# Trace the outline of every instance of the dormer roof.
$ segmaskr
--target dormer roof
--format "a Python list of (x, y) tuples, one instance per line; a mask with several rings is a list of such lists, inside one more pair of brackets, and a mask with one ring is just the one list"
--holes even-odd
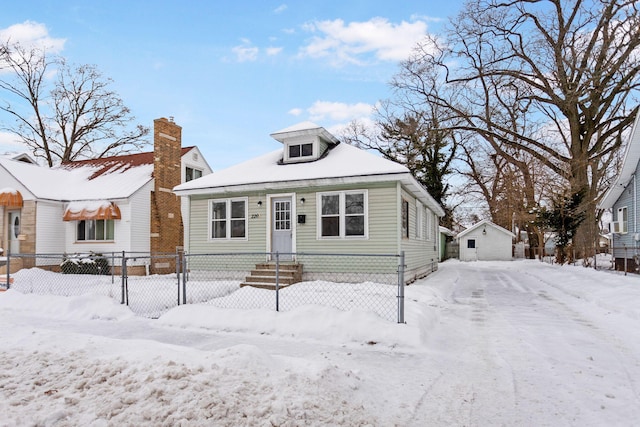
[(305, 121), (272, 133), (270, 136), (282, 143), (291, 139), (303, 137), (313, 137), (318, 136), (331, 145), (335, 145), (339, 143), (339, 140), (324, 128), (310, 121)]

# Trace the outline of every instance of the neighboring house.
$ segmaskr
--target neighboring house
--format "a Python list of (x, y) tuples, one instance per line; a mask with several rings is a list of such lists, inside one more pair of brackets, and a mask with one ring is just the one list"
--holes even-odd
[[(281, 259), (294, 258), (296, 253), (307, 252), (345, 254), (399, 254), (404, 251), (406, 258), (405, 280), (410, 281), (427, 274), (437, 267), (438, 253), (438, 218), (444, 215), (444, 211), (404, 166), (339, 141), (322, 127), (308, 121), (270, 135), (284, 145), (281, 149), (176, 187), (173, 191), (189, 200), (190, 233), (185, 236), (185, 246), (190, 253), (233, 252), (282, 253)], [(354, 271), (367, 270), (367, 265), (355, 263), (349, 267)]]
[[(439, 229), (440, 236), (439, 249), (439, 261), (443, 261), (447, 259), (452, 257), (447, 254), (447, 244), (452, 242), (456, 234), (446, 227), (440, 226)], [(457, 256), (457, 250), (456, 252), (456, 258)]]
[(461, 261), (512, 260), (512, 247), (515, 236), (512, 232), (487, 220), (483, 220), (461, 232), (456, 236), (459, 244), (459, 257)]
[(640, 200), (640, 187), (637, 176), (640, 171), (640, 113), (635, 119), (630, 138), (626, 146), (622, 167), (615, 181), (598, 204), (598, 209), (611, 209), (613, 222), (609, 225), (612, 235), (611, 246), (613, 250), (613, 256), (617, 270), (624, 270), (626, 258), (627, 271), (635, 271), (639, 267), (638, 258), (640, 254), (640, 221), (638, 217), (638, 204)]
[[(197, 147), (181, 148), (181, 127), (163, 117), (154, 121), (154, 151), (90, 160), (65, 163), (55, 168), (43, 167), (25, 162), (0, 158), (0, 246), (8, 253), (20, 254), (103, 253), (119, 252), (174, 253), (183, 243), (181, 200), (170, 191), (173, 187), (190, 179), (212, 173)], [(38, 259), (38, 266), (46, 264), (46, 260)]]
[(2, 158), (19, 161), (27, 163), (36, 164), (37, 164), (36, 160), (32, 158), (29, 154), (24, 152), (19, 152), (21, 153), (7, 153), (3, 155), (0, 156), (0, 158)]

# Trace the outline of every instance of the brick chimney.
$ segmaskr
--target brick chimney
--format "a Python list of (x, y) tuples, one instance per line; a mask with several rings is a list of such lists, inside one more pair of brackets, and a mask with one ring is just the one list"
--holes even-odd
[[(161, 118), (154, 120), (154, 189), (151, 194), (151, 242), (150, 246), (152, 254), (175, 254), (183, 245), (183, 229), (180, 198), (172, 193), (172, 189), (181, 183), (181, 127), (175, 124), (172, 119)], [(151, 261), (152, 273), (161, 274), (175, 272), (175, 257), (167, 257), (167, 259), (155, 259)]]

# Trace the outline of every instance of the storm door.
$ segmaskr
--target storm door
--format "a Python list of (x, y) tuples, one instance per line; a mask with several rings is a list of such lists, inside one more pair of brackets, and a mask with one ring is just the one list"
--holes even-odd
[(292, 216), (291, 207), (292, 201), (291, 197), (272, 198), (271, 231), (271, 249), (272, 253), (277, 252), (284, 255), (280, 255), (281, 260), (292, 260)]
[(20, 211), (9, 211), (9, 248), (11, 254), (20, 254), (20, 242), (19, 238), (21, 227), (21, 222)]

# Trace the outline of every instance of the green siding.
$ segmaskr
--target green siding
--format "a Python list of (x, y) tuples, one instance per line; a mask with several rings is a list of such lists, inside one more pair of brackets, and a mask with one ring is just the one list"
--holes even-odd
[(425, 231), (422, 238), (416, 238), (417, 212), (416, 199), (403, 189), (400, 196), (409, 202), (409, 238), (402, 237), (400, 246), (400, 250), (405, 252), (405, 280), (409, 281), (420, 277), (429, 272), (433, 269), (437, 268), (438, 255), (436, 241), (434, 237), (427, 239), (426, 223), (428, 223), (427, 215), (434, 215), (427, 208), (423, 216)]
[[(233, 193), (220, 197), (192, 196), (191, 203), (189, 252), (194, 254), (202, 253), (251, 252), (267, 252), (267, 242), (268, 196), (277, 196), (281, 194), (292, 194), (294, 203), (293, 218), (295, 234), (294, 239), (294, 251), (299, 253), (348, 254), (397, 254), (405, 250), (406, 280), (412, 280), (429, 272), (438, 259), (436, 243), (436, 232), (432, 231), (432, 239), (427, 239), (427, 216), (434, 213), (425, 208), (423, 220), (424, 229), (423, 238), (416, 238), (416, 199), (394, 182), (385, 182), (365, 185), (336, 185), (299, 189), (281, 189), (275, 194), (261, 193)], [(317, 192), (366, 190), (368, 205), (368, 238), (348, 238), (322, 239), (318, 237)], [(208, 240), (208, 208), (210, 199), (242, 197), (248, 197), (248, 240)], [(401, 238), (399, 207), (401, 198), (399, 192), (409, 203), (409, 238)], [(354, 271), (375, 271), (376, 258), (364, 259), (339, 268)], [(312, 257), (304, 261), (310, 264), (305, 266), (307, 271), (324, 271), (327, 267), (335, 269), (336, 265), (325, 266), (322, 258)], [(298, 215), (305, 215), (305, 224), (297, 224)], [(431, 222), (433, 228), (437, 229), (437, 216)]]
[[(246, 197), (246, 194), (235, 194), (224, 197), (215, 196), (210, 198), (200, 197), (192, 197), (189, 233), (189, 252), (193, 253), (232, 252), (266, 252), (265, 240), (266, 230), (266, 199), (263, 195), (253, 194), (248, 196), (248, 238), (244, 240), (208, 240), (209, 214), (209, 203), (210, 199), (241, 197)], [(258, 201), (262, 201), (262, 205), (258, 206)]]

